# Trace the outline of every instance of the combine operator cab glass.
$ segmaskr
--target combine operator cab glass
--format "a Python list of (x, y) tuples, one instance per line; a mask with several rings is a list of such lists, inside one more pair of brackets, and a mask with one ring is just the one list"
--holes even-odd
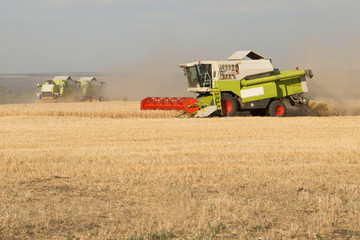
[(188, 80), (188, 87), (191, 88), (201, 88), (203, 87), (210, 88), (211, 86), (212, 81), (211, 64), (201, 64), (189, 67), (185, 67), (185, 69), (184, 70)]

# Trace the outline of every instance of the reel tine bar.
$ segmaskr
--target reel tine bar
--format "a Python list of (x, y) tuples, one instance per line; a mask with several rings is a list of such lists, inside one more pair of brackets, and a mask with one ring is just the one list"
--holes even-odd
[(142, 110), (186, 110), (187, 107), (186, 104), (189, 99), (194, 99), (196, 102), (196, 99), (187, 97), (183, 97), (179, 98), (175, 97), (166, 97), (162, 98), (158, 97), (151, 98), (153, 97), (147, 97), (141, 101), (141, 105), (140, 108)]

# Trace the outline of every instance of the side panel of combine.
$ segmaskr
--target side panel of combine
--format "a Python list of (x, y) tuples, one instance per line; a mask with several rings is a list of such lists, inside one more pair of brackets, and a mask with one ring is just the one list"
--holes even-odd
[(242, 87), (240, 93), (241, 98), (244, 103), (248, 102), (274, 98), (279, 99), (295, 94), (301, 93), (307, 91), (305, 76), (305, 71), (283, 71), (277, 73), (274, 75), (267, 77), (250, 80), (242, 80), (241, 83)]
[(277, 90), (279, 98), (284, 97), (298, 93), (301, 93), (302, 91), (300, 77), (295, 78), (282, 81), (279, 81), (277, 84)]
[(240, 96), (240, 81), (236, 80), (219, 80), (214, 82), (215, 87), (221, 90), (221, 92), (231, 92), (236, 95), (239, 96)]
[(301, 82), (301, 77), (294, 77), (290, 78), (274, 81), (256, 84), (250, 86), (240, 87), (240, 81), (236, 80), (232, 81), (215, 81), (215, 86), (221, 90), (221, 92), (230, 92), (240, 97), (244, 103), (266, 99), (275, 98), (281, 98), (298, 93), (304, 92), (308, 91), (303, 91), (303, 88), (305, 80)]
[(243, 103), (255, 101), (272, 98), (277, 98), (278, 96), (278, 91), (277, 84), (274, 82), (268, 82), (270, 83), (258, 84), (260, 85), (255, 85), (248, 87), (243, 87), (240, 92), (241, 97)]

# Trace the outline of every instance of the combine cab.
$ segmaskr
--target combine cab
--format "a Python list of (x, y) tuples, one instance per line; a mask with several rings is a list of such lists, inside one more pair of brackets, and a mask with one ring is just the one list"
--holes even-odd
[[(195, 117), (205, 117), (213, 115), (233, 116), (242, 111), (249, 111), (254, 116), (273, 116), (282, 117), (286, 115), (286, 107), (283, 101), (288, 100), (291, 105), (300, 104), (306, 104), (308, 101), (303, 94), (308, 91), (306, 81), (306, 77), (312, 78), (313, 75), (311, 70), (281, 71), (274, 69), (270, 60), (252, 51), (238, 51), (226, 60), (222, 61), (200, 61), (179, 65), (183, 69), (188, 81), (188, 91), (199, 94), (197, 98), (189, 98), (181, 104), (181, 109)], [(168, 100), (173, 98), (147, 98), (141, 101), (141, 109), (160, 109), (167, 110), (174, 109), (178, 110), (172, 102)]]

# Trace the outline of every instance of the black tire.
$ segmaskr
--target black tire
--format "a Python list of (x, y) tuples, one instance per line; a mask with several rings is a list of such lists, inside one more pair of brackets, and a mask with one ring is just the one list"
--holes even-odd
[(266, 116), (267, 114), (267, 109), (252, 109), (254, 110), (250, 110), (250, 114), (253, 116)]
[(239, 103), (231, 94), (227, 93), (223, 93), (221, 96), (222, 112), (223, 115), (226, 116), (235, 116), (239, 108)]
[(267, 115), (274, 117), (284, 117), (286, 114), (286, 107), (284, 103), (280, 100), (273, 100), (269, 105), (267, 109)]

